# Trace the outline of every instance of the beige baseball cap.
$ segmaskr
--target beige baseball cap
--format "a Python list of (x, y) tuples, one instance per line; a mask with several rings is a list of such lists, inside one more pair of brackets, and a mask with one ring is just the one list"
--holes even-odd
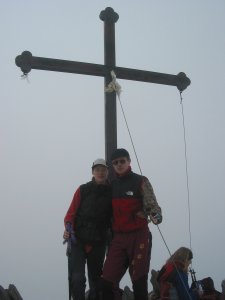
[(99, 158), (95, 160), (92, 165), (92, 170), (95, 166), (100, 165), (101, 165), (105, 167), (108, 167), (105, 160), (101, 158)]

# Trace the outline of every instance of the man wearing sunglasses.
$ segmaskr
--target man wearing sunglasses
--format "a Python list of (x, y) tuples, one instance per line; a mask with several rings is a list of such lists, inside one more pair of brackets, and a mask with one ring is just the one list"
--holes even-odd
[(104, 266), (102, 280), (103, 300), (113, 300), (122, 299), (120, 295), (116, 294), (119, 289), (119, 285), (120, 281), (128, 269), (132, 283), (135, 300), (148, 300), (148, 275), (150, 264), (150, 260), (152, 241), (152, 237), (148, 227), (148, 218), (156, 225), (162, 222), (161, 209), (158, 204), (152, 187), (148, 179), (145, 177), (132, 172), (130, 162), (131, 164), (130, 156), (127, 150), (122, 148), (115, 150), (112, 154), (111, 159), (112, 165), (117, 177), (111, 182), (112, 188), (113, 225), (113, 238)]

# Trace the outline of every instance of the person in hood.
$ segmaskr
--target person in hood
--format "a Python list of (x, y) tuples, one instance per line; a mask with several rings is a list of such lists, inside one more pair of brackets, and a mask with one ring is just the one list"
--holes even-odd
[(224, 299), (222, 293), (216, 290), (215, 288), (213, 279), (211, 277), (207, 277), (201, 280), (200, 281), (200, 282), (203, 292), (200, 298), (202, 300), (222, 300)]
[(111, 184), (112, 190), (112, 201), (113, 219), (112, 223), (113, 237), (105, 263), (103, 268), (102, 283), (103, 300), (119, 299), (120, 295), (115, 294), (119, 289), (119, 284), (128, 268), (132, 283), (135, 300), (148, 300), (148, 276), (152, 241), (152, 237), (148, 227), (148, 217), (155, 224), (161, 223), (162, 219), (161, 209), (158, 204), (152, 187), (148, 179), (131, 171), (131, 161), (130, 156), (127, 150), (122, 148), (114, 151), (111, 156), (111, 162), (117, 178), (112, 180)]
[(111, 223), (111, 215), (112, 211), (111, 200), (111, 189), (107, 181), (108, 172), (108, 168), (104, 159), (96, 159), (92, 166), (92, 173), (93, 177), (91, 181), (78, 187), (75, 193), (69, 208), (64, 219), (65, 229), (63, 237), (67, 242), (72, 241), (70, 252), (68, 256), (69, 262), (69, 281), (71, 293), (74, 300), (84, 300), (85, 298), (86, 279), (85, 274), (85, 266), (87, 263), (87, 269), (89, 285), (89, 293), (88, 300), (98, 300), (100, 296), (100, 292), (99, 283), (102, 272), (103, 264), (106, 250), (108, 233)]
[(192, 261), (193, 256), (192, 251), (188, 248), (184, 247), (180, 247), (179, 249), (175, 251), (173, 255), (169, 258), (165, 264), (159, 272), (157, 279), (159, 283), (160, 289), (160, 299), (163, 300), (167, 299), (168, 300), (195, 300), (199, 299), (199, 294), (196, 288), (195, 291), (189, 287), (188, 280), (188, 268)]

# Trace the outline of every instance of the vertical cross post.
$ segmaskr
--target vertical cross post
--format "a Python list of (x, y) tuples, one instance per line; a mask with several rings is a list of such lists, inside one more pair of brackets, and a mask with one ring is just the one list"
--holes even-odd
[[(105, 87), (113, 80), (110, 75), (110, 71), (114, 70), (116, 65), (115, 44), (115, 24), (119, 18), (118, 14), (111, 8), (109, 7), (102, 11), (101, 12), (99, 18), (104, 22), (104, 64), (108, 67), (108, 71), (104, 77)], [(105, 93), (105, 156), (107, 161), (109, 162), (112, 151), (117, 148), (117, 125), (116, 102), (116, 94), (114, 90), (113, 92), (109, 93)]]

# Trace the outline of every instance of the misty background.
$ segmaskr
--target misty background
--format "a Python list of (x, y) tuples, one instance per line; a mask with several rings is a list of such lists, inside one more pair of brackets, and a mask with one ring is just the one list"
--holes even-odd
[[(225, 75), (225, 2), (221, 0), (173, 0), (169, 1), (155, 0), (130, 1), (126, 0), (70, 1), (48, 0), (30, 1), (0, 0), (0, 34), (1, 38), (0, 99), (0, 184), (0, 285), (7, 288), (10, 283), (15, 284), (24, 300), (54, 299), (59, 300), (68, 298), (67, 266), (66, 247), (62, 245), (63, 219), (77, 187), (91, 178), (91, 164), (97, 158), (105, 156), (104, 128), (104, 79), (99, 77), (34, 70), (29, 73), (28, 79), (21, 79), (22, 72), (15, 64), (15, 57), (27, 49), (35, 56), (104, 64), (103, 22), (99, 18), (100, 12), (110, 5), (120, 16), (115, 26), (116, 46), (116, 66), (173, 74), (184, 72), (191, 80), (191, 84), (183, 93), (183, 103), (186, 133), (190, 198), (190, 219), (191, 237), (189, 230), (189, 216), (185, 166), (183, 121), (179, 93), (176, 87), (122, 80), (117, 80), (122, 87), (121, 99), (143, 173), (151, 182), (163, 213), (163, 223), (159, 226), (171, 252), (182, 246), (190, 247), (190, 240), (194, 254), (193, 265), (198, 280), (211, 275), (217, 289), (221, 292), (221, 282), (225, 277), (225, 242), (224, 238), (225, 216), (225, 101), (224, 97)], [(153, 236), (151, 267), (157, 270), (164, 264), (169, 254), (156, 226), (150, 225)], [(118, 147), (124, 147), (130, 152), (133, 171), (139, 172), (138, 167), (120, 107), (117, 101)], [(131, 285), (127, 273), (120, 286)], [(149, 291), (153, 288), (149, 282)]]

